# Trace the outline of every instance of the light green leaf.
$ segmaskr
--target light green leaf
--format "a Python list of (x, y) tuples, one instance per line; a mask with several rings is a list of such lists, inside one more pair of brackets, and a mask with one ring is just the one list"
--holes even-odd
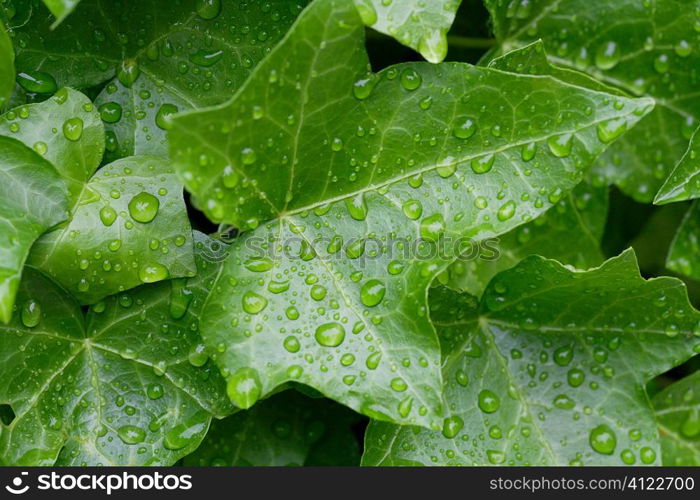
[(128, 0), (124, 2), (106, 2), (98, 0), (83, 0), (75, 13), (52, 32), (48, 30), (49, 16), (43, 16), (38, 0), (31, 0), (18, 5), (13, 24), (16, 36), (18, 70), (30, 76), (18, 81), (32, 90), (32, 81), (38, 78), (45, 83), (42, 93), (51, 93), (61, 86), (92, 87), (112, 80), (94, 101), (105, 121), (108, 135), (107, 158), (111, 160), (135, 154), (167, 155), (165, 132), (170, 125), (169, 115), (190, 108), (216, 104), (226, 100), (236, 91), (256, 64), (284, 35), (307, 0), (272, 0), (265, 2), (251, 2), (247, 0), (185, 0), (173, 3), (162, 0)]
[[(80, 92), (70, 89), (61, 89), (55, 96), (40, 104), (24, 105), (9, 111), (0, 120), (0, 134), (16, 137), (51, 161), (68, 183), (71, 196), (72, 218), (68, 223), (43, 237), (34, 246), (29, 261), (57, 281), (83, 303), (93, 303), (108, 295), (129, 289), (144, 283), (175, 277), (191, 276), (195, 270), (190, 227), (182, 194), (182, 187), (169, 163), (161, 158), (146, 156), (132, 157), (112, 163), (96, 172), (104, 150), (104, 129), (93, 104)], [(142, 208), (156, 208), (154, 214)]]
[(23, 266), (32, 245), (39, 236), (53, 226), (67, 219), (69, 215), (65, 184), (52, 165), (15, 139), (0, 136), (0, 323), (7, 323), (12, 315), (15, 298), (20, 284)]
[(441, 425), (439, 346), (427, 314), (426, 293), (430, 282), (454, 260), (466, 238), (479, 240), (502, 234), (538, 216), (580, 181), (585, 169), (607, 145), (598, 139), (598, 129), (614, 119), (631, 126), (645, 113), (651, 101), (625, 99), (568, 85), (549, 77), (525, 76), (462, 64), (404, 64), (370, 75), (363, 45), (363, 27), (354, 8), (342, 1), (320, 0), (305, 10), (286, 39), (262, 62), (230, 103), (207, 110), (179, 115), (170, 134), (171, 155), (196, 202), (212, 220), (251, 228), (263, 224), (237, 239), (206, 306), (203, 335), (229, 379), (229, 394), (239, 406), (246, 407), (287, 381), (297, 380), (356, 410), (376, 418), (428, 426)]
[(14, 137), (36, 151), (53, 164), (68, 184), (72, 206), (77, 203), (85, 185), (98, 167), (104, 152), (104, 128), (92, 102), (80, 92), (67, 88), (63, 88), (47, 101), (37, 104), (23, 105), (8, 111), (0, 119), (0, 135)]
[(460, 4), (462, 0), (401, 0), (397, 1), (375, 0), (353, 0), (365, 24), (380, 32), (391, 36), (404, 45), (416, 50), (427, 60), (433, 63), (440, 63), (448, 53), (447, 32), (452, 24)]
[(474, 295), (480, 295), (493, 277), (500, 272), (513, 266), (530, 255), (540, 255), (580, 269), (587, 269), (601, 264), (604, 260), (600, 245), (605, 227), (608, 207), (608, 197), (607, 188), (595, 188), (584, 182), (544, 214), (533, 221), (513, 230), (495, 240), (487, 240), (491, 244), (471, 248), (452, 265), (444, 277), (443, 283), (453, 289), (468, 292)]
[(210, 430), (198, 449), (184, 459), (183, 466), (274, 466), (329, 465), (342, 466), (359, 465), (360, 451), (358, 442), (350, 427), (360, 420), (359, 415), (326, 399), (312, 399), (292, 390), (275, 395), (246, 411), (239, 412), (221, 421), (213, 421)]
[[(196, 448), (206, 432), (211, 414), (222, 417), (231, 411), (218, 370), (207, 358), (197, 330), (200, 307), (217, 266), (199, 258), (199, 276), (187, 282), (174, 281), (144, 286), (126, 294), (111, 297), (89, 311), (85, 319), (78, 304), (50, 280), (32, 268), (27, 268), (18, 299), (20, 306), (9, 325), (0, 328), (0, 403), (10, 405), (15, 416), (11, 424), (0, 426), (0, 464), (9, 465), (59, 465), (170, 465)], [(207, 240), (200, 236), (200, 245), (207, 245)]]
[(691, 206), (684, 217), (670, 246), (666, 261), (666, 267), (670, 270), (674, 271), (682, 275), (696, 280), (700, 280), (700, 202), (696, 201)]
[(372, 422), (367, 433), (364, 465), (422, 464), (591, 465), (658, 464), (661, 458), (654, 412), (644, 388), (647, 381), (700, 352), (700, 314), (690, 306), (684, 284), (675, 278), (641, 279), (633, 251), (628, 251), (596, 269), (576, 272), (554, 261), (535, 256), (493, 278), (480, 303), (470, 296), (439, 289), (431, 297), (431, 316), (438, 329), (443, 349), (443, 375), (445, 382), (445, 405), (450, 409), (441, 432)]
[(700, 466), (700, 372), (697, 372), (671, 385), (656, 395), (653, 400), (661, 439), (663, 464), (669, 466)]
[(654, 111), (637, 127), (618, 141), (597, 161), (593, 171), (601, 180), (617, 184), (625, 193), (642, 202), (650, 202), (685, 150), (700, 117), (700, 97), (693, 72), (700, 62), (700, 51), (696, 46), (696, 1), (692, 0), (668, 0), (664, 2), (563, 0), (485, 0), (491, 14), (495, 32), (500, 42), (500, 54), (542, 38), (551, 61), (558, 65), (584, 70), (597, 79), (632, 95), (653, 97), (657, 104)]
[(654, 201), (655, 204), (664, 204), (698, 198), (700, 198), (700, 127), (692, 137), (687, 151), (666, 181), (658, 192)]
[(14, 88), (14, 78), (15, 74), (14, 61), (14, 52), (11, 40), (8, 35), (1, 19), (0, 21), (0, 110), (4, 109), (9, 100)]
[(51, 12), (56, 18), (51, 27), (54, 28), (60, 24), (76, 7), (81, 0), (43, 0), (44, 3)]

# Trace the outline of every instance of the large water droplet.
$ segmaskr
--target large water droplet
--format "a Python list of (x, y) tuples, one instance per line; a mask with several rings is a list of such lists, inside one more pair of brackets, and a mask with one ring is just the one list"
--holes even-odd
[(38, 71), (34, 71), (32, 72), (22, 72), (18, 73), (16, 80), (18, 84), (28, 92), (42, 94), (51, 94), (57, 91), (57, 84), (53, 76), (47, 73)]
[(345, 337), (345, 328), (339, 323), (332, 322), (334, 323), (327, 323), (320, 326), (316, 329), (315, 338), (320, 345), (328, 347), (337, 347), (342, 343)]
[(229, 379), (227, 383), (227, 393), (231, 401), (240, 408), (244, 409), (248, 409), (260, 399), (262, 392), (262, 385), (257, 371), (252, 368), (240, 368)]
[(209, 20), (217, 17), (221, 11), (221, 0), (197, 0), (196, 11), (199, 17)]
[(146, 437), (146, 433), (144, 429), (135, 426), (129, 425), (121, 426), (117, 431), (118, 436), (125, 444), (132, 445), (140, 443), (144, 441)]
[(252, 291), (248, 291), (243, 295), (242, 300), (242, 304), (243, 308), (247, 313), (252, 314), (257, 314), (264, 310), (268, 304), (268, 300), (264, 297)]
[(78, 117), (74, 117), (68, 119), (64, 121), (62, 128), (64, 137), (69, 140), (74, 142), (79, 140), (82, 136), (83, 130), (83, 120)]
[(20, 313), (20, 318), (22, 323), (25, 327), (30, 328), (36, 327), (39, 323), (41, 319), (41, 308), (38, 302), (32, 299), (28, 299), (22, 306)]
[(172, 116), (178, 112), (178, 107), (173, 104), (169, 103), (165, 103), (160, 106), (157, 113), (155, 120), (156, 124), (160, 129), (165, 130), (170, 130), (173, 125), (172, 120)]
[(434, 242), (439, 240), (440, 236), (444, 233), (446, 227), (444, 218), (442, 214), (434, 214), (422, 220), (420, 224), (420, 229), (421, 237), (425, 240)]
[(360, 293), (361, 300), (364, 305), (368, 307), (372, 307), (378, 305), (383, 299), (386, 291), (386, 287), (383, 282), (375, 279), (366, 282), (363, 286)]
[(596, 52), (595, 59), (595, 63), (598, 68), (603, 70), (607, 70), (611, 69), (617, 65), (620, 59), (620, 50), (617, 44), (612, 41), (608, 41), (599, 46)]
[(609, 426), (602, 424), (593, 429), (590, 433), (589, 440), (590, 446), (598, 453), (609, 455), (615, 451), (616, 443), (616, 436), (613, 430)]
[(153, 220), (157, 215), (159, 208), (159, 202), (158, 198), (146, 192), (141, 192), (133, 197), (130, 201), (128, 205), (129, 212), (132, 218), (138, 222), (143, 223), (147, 223)]
[(486, 413), (494, 413), (499, 409), (500, 405), (500, 400), (498, 396), (494, 393), (488, 389), (484, 389), (479, 393), (478, 398), (478, 405), (481, 410)]
[(442, 433), (446, 438), (451, 439), (457, 436), (463, 427), (464, 425), (462, 418), (457, 415), (453, 415), (453, 416), (446, 418), (443, 423)]

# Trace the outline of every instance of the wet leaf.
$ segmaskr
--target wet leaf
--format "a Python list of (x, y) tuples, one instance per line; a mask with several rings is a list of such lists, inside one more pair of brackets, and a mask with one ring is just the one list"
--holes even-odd
[(700, 466), (700, 371), (674, 383), (656, 395), (653, 400), (660, 433), (663, 464), (669, 466)]

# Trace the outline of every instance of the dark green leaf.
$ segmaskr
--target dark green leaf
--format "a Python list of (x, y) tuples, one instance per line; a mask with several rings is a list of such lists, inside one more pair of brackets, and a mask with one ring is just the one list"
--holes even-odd
[(216, 361), (229, 377), (229, 395), (244, 408), (287, 381), (297, 380), (369, 416), (432, 427), (442, 423), (438, 343), (427, 316), (426, 291), (432, 279), (453, 261), (465, 239), (479, 240), (499, 235), (543, 213), (579, 182), (587, 165), (607, 146), (597, 135), (612, 120), (631, 127), (647, 112), (650, 101), (626, 99), (569, 85), (552, 78), (525, 76), (462, 64), (408, 64), (391, 67), (379, 74), (369, 74), (361, 21), (347, 2), (320, 0), (304, 12), (287, 38), (260, 64), (233, 100), (226, 105), (178, 116), (170, 136), (172, 156), (197, 204), (213, 219), (253, 229), (261, 221), (271, 220), (236, 240), (204, 312), (203, 333), (206, 343), (216, 350)]
[(293, 391), (286, 391), (260, 403), (250, 410), (239, 412), (223, 420), (212, 422), (211, 429), (199, 448), (184, 460), (184, 466), (289, 466), (312, 465), (358, 465), (360, 455), (359, 444), (351, 428), (360, 419), (358, 415), (327, 399), (313, 399)]
[(431, 297), (431, 314), (442, 340), (446, 407), (450, 408), (441, 433), (377, 422), (371, 422), (363, 464), (377, 465), (501, 464), (505, 465), (568, 464), (601, 465), (658, 464), (661, 458), (654, 412), (644, 389), (646, 382), (700, 351), (700, 313), (690, 306), (684, 285), (675, 278), (641, 279), (633, 251), (629, 251), (590, 271), (573, 271), (556, 262), (531, 256), (516, 267), (494, 277), (479, 304), (473, 297), (439, 289)]
[(15, 298), (20, 284), (23, 266), (32, 245), (39, 236), (53, 226), (68, 218), (68, 203), (65, 184), (52, 165), (15, 139), (0, 136), (0, 323), (7, 323), (12, 315)]
[(700, 372), (697, 372), (671, 385), (655, 396), (653, 400), (660, 432), (663, 464), (670, 466), (700, 466)]
[[(0, 426), (0, 463), (8, 465), (58, 465), (170, 465), (196, 448), (207, 430), (211, 414), (222, 417), (231, 411), (218, 370), (209, 362), (197, 330), (200, 307), (217, 266), (200, 257), (198, 277), (187, 282), (174, 281), (144, 286), (128, 293), (112, 297), (93, 307), (85, 319), (78, 304), (50, 280), (31, 268), (25, 273), (18, 300), (20, 306), (9, 325), (0, 328), (0, 401), (12, 407), (15, 417), (11, 424)], [(203, 236), (198, 239), (204, 257), (208, 240)]]
[(556, 64), (584, 70), (597, 79), (632, 95), (648, 95), (656, 100), (656, 108), (641, 124), (615, 144), (596, 162), (594, 173), (602, 180), (617, 184), (624, 192), (640, 201), (650, 202), (685, 150), (700, 117), (700, 96), (697, 92), (695, 70), (700, 62), (700, 51), (696, 46), (697, 1), (693, 0), (669, 0), (661, 2), (642, 2), (635, 0), (601, 1), (573, 0), (485, 0), (492, 15), (495, 33), (500, 42), (500, 53), (543, 39), (550, 60)]

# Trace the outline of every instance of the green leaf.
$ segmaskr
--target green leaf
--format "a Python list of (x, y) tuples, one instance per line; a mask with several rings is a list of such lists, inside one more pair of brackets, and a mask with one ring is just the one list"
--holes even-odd
[[(18, 300), (20, 307), (9, 326), (0, 326), (0, 402), (12, 406), (15, 417), (9, 425), (0, 426), (0, 462), (4, 465), (78, 465), (170, 465), (196, 448), (206, 432), (211, 414), (222, 417), (231, 411), (218, 370), (207, 358), (197, 328), (200, 307), (208, 291), (208, 285), (218, 266), (199, 258), (199, 276), (187, 282), (175, 281), (146, 285), (126, 294), (111, 297), (90, 310), (85, 319), (78, 304), (53, 282), (32, 268), (26, 270)], [(199, 236), (200, 247), (208, 244), (204, 236)]]
[(663, 464), (670, 466), (700, 466), (700, 372), (697, 372), (669, 386), (654, 397), (653, 402), (655, 408), (661, 441)]
[(48, 229), (68, 218), (68, 204), (65, 185), (53, 166), (15, 139), (0, 136), (0, 226), (0, 323), (7, 323), (12, 315), (15, 298), (20, 284), (23, 266), (32, 245), (38, 237)]
[(8, 111), (0, 117), (0, 135), (14, 137), (36, 151), (53, 164), (66, 181), (70, 194), (71, 204), (75, 205), (80, 197), (86, 183), (97, 169), (104, 153), (104, 128), (92, 102), (84, 94), (69, 88), (63, 88), (47, 101), (37, 104), (23, 105)]
[(480, 295), (493, 277), (500, 272), (514, 266), (529, 255), (540, 255), (580, 269), (587, 269), (601, 264), (604, 260), (600, 245), (605, 227), (608, 207), (608, 197), (607, 188), (595, 188), (584, 182), (544, 214), (533, 221), (509, 232), (496, 240), (486, 240), (492, 242), (488, 247), (483, 245), (471, 248), (450, 267), (444, 283), (452, 289), (469, 292), (474, 295)]
[(83, 304), (94, 303), (108, 295), (147, 283), (185, 276), (193, 276), (196, 270), (193, 258), (191, 231), (185, 208), (181, 185), (171, 165), (161, 158), (150, 156), (135, 156), (116, 161), (100, 169), (86, 185), (69, 223), (37, 241), (30, 257), (30, 264), (39, 268), (59, 282)]
[(671, 244), (666, 261), (666, 267), (670, 270), (674, 271), (682, 275), (696, 280), (700, 280), (700, 203), (696, 200), (688, 210), (681, 223)]
[(34, 0), (20, 4), (13, 21), (17, 42), (17, 68), (33, 77), (40, 76), (48, 83), (43, 93), (51, 93), (61, 86), (84, 88), (96, 86), (112, 80), (94, 101), (104, 119), (108, 135), (107, 156), (111, 160), (135, 154), (167, 155), (165, 132), (170, 126), (170, 116), (176, 111), (224, 102), (237, 90), (255, 65), (282, 38), (307, 0), (272, 0), (265, 2), (251, 2), (247, 0), (186, 0), (175, 2), (160, 0), (133, 0), (125, 2), (103, 2), (99, 0), (83, 0), (75, 14), (51, 32), (47, 29), (50, 21)]
[(346, 1), (318, 0), (302, 14), (287, 38), (259, 65), (237, 95), (226, 105), (177, 116), (170, 134), (171, 155), (196, 203), (213, 220), (250, 228), (269, 220), (236, 240), (206, 307), (202, 334), (229, 379), (229, 396), (243, 408), (287, 381), (297, 380), (356, 410), (376, 418), (428, 426), (441, 425), (439, 345), (427, 316), (426, 292), (430, 283), (458, 254), (464, 239), (480, 240), (502, 234), (541, 214), (580, 181), (585, 169), (607, 145), (598, 139), (598, 129), (614, 119), (632, 126), (646, 112), (650, 101), (619, 98), (566, 84), (549, 77), (525, 76), (462, 64), (404, 64), (369, 74), (361, 21)]
[(391, 36), (404, 45), (416, 50), (427, 60), (433, 63), (440, 63), (447, 54), (447, 32), (452, 24), (460, 4), (462, 0), (432, 0), (427, 2), (423, 0), (403, 0), (394, 2), (383, 0), (354, 0), (358, 10), (365, 24), (380, 32)]
[(700, 164), (698, 158), (700, 147), (700, 127), (692, 137), (687, 151), (666, 181), (658, 192), (654, 201), (655, 204), (664, 204), (698, 198), (700, 198)]
[(695, 46), (696, 1), (690, 0), (672, 0), (661, 2), (641, 2), (630, 0), (592, 2), (585, 0), (485, 0), (503, 53), (539, 39), (543, 40), (551, 61), (559, 65), (584, 70), (597, 79), (632, 95), (646, 95), (654, 98), (657, 104), (653, 112), (638, 126), (619, 140), (597, 161), (593, 171), (601, 180), (617, 184), (625, 193), (642, 202), (650, 202), (665, 179), (684, 152), (700, 117), (700, 102), (693, 70), (700, 64), (700, 53)]
[(1, 19), (0, 21), (0, 111), (4, 108), (8, 102), (14, 88), (14, 78), (15, 74), (14, 61), (14, 51), (12, 46), (12, 42), (6, 31), (5, 27)]
[(247, 466), (358, 465), (360, 456), (359, 444), (350, 427), (360, 420), (360, 416), (326, 399), (312, 399), (294, 391), (285, 391), (262, 402), (251, 409), (237, 413), (223, 420), (212, 422), (211, 428), (201, 445), (196, 451), (184, 459), (183, 466)]
[(52, 26), (53, 29), (60, 24), (76, 7), (81, 0), (43, 0), (44, 3), (51, 12), (56, 18)]
[[(33, 248), (29, 261), (57, 281), (83, 303), (93, 303), (108, 295), (129, 289), (144, 283), (175, 277), (191, 276), (195, 270), (190, 226), (185, 209), (181, 185), (169, 163), (160, 158), (145, 156), (130, 157), (107, 165), (95, 173), (104, 151), (104, 128), (92, 102), (79, 92), (71, 89), (61, 89), (54, 97), (40, 104), (24, 105), (9, 111), (0, 120), (0, 134), (16, 137), (51, 161), (67, 182), (71, 196), (72, 218), (68, 223), (41, 238)], [(144, 207), (157, 207), (156, 215), (147, 211), (139, 214), (139, 200)]]
[(700, 313), (690, 306), (683, 283), (673, 278), (641, 279), (633, 251), (628, 251), (593, 270), (576, 272), (554, 261), (535, 256), (493, 278), (480, 303), (470, 296), (439, 289), (431, 297), (431, 316), (438, 329), (443, 347), (443, 375), (445, 382), (445, 405), (450, 409), (441, 432), (371, 422), (363, 464), (371, 465), (397, 465), (411, 463), (430, 465), (452, 464), (503, 465), (575, 464), (594, 465), (658, 464), (661, 457), (654, 413), (644, 389), (646, 382), (700, 351)]

